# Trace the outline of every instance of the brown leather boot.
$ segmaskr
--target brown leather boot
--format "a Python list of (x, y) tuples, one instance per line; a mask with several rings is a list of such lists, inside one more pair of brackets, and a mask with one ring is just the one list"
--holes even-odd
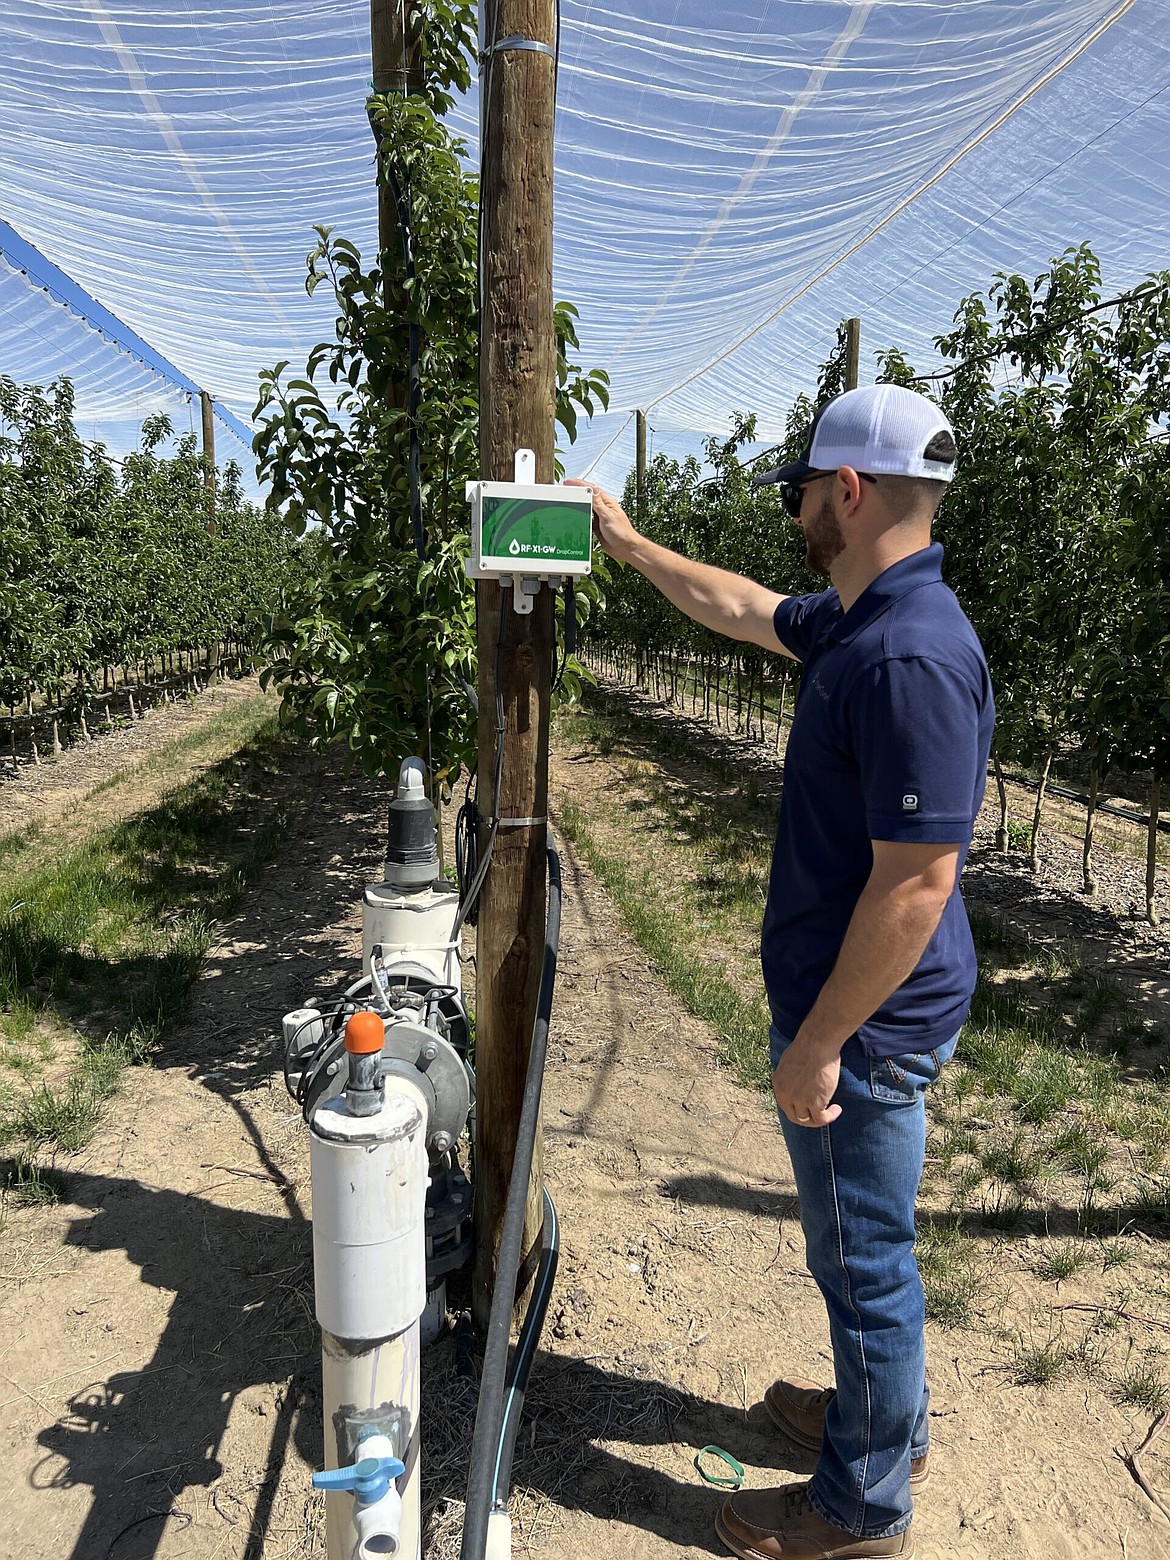
[[(763, 1402), (767, 1413), (774, 1423), (798, 1445), (817, 1452), (821, 1446), (825, 1414), (829, 1404), (835, 1396), (835, 1388), (821, 1388), (814, 1383), (795, 1378), (789, 1379), (779, 1378), (765, 1391)], [(912, 1494), (920, 1492), (929, 1479), (928, 1454), (911, 1461), (910, 1484)]]
[(910, 1528), (889, 1538), (857, 1538), (825, 1521), (808, 1502), (806, 1484), (789, 1484), (770, 1490), (738, 1492), (726, 1501), (716, 1519), (716, 1533), (740, 1560), (868, 1560), (872, 1557), (895, 1557), (899, 1560), (913, 1560), (914, 1546)]

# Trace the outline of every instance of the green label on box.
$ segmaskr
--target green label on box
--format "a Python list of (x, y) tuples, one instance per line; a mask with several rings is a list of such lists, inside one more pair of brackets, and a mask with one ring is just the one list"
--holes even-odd
[(559, 503), (541, 499), (484, 496), (482, 503), (481, 555), (486, 558), (509, 558), (541, 565), (542, 569), (558, 562), (589, 562), (591, 547), (591, 508), (575, 501)]

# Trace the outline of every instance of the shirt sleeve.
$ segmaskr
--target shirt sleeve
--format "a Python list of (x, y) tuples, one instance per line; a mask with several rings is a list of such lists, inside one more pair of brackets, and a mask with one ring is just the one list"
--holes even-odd
[(780, 643), (800, 660), (804, 660), (824, 631), (830, 621), (840, 617), (840, 607), (835, 589), (820, 593), (786, 597), (775, 609), (773, 621), (774, 629)]
[(867, 669), (850, 692), (849, 711), (870, 839), (911, 843), (968, 843), (987, 777), (980, 775), (979, 704), (977, 692), (959, 669), (924, 657), (887, 659)]

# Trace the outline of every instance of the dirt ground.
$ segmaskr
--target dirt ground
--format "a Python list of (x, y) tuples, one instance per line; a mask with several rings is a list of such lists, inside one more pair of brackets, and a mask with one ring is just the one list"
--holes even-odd
[[(352, 978), (360, 948), (359, 891), (379, 870), (384, 796), (336, 766), (323, 776), (304, 828), (221, 927), (184, 1024), (152, 1067), (134, 1070), (91, 1147), (67, 1162), (68, 1200), (50, 1209), (10, 1209), (0, 1244), (0, 1560), (303, 1560), (324, 1555), (322, 1511), (308, 1478), (321, 1459), (320, 1394), (312, 1305), (307, 1134), (283, 1088), (276, 1051), (281, 1013)], [(711, 1526), (720, 1495), (700, 1482), (692, 1458), (709, 1442), (735, 1453), (754, 1487), (808, 1474), (813, 1462), (768, 1427), (759, 1398), (779, 1370), (827, 1380), (830, 1367), (822, 1306), (807, 1274), (784, 1145), (766, 1099), (737, 1085), (719, 1065), (712, 1033), (677, 1006), (571, 849), (563, 844), (564, 924), (545, 1104), (546, 1173), (563, 1229), (562, 1259), (515, 1466), (516, 1551), (551, 1560), (593, 1555), (659, 1560), (723, 1553)], [(933, 1476), (915, 1517), (919, 1556), (1025, 1560), (1170, 1558), (1170, 1525), (1138, 1487), (1124, 1460), (1150, 1427), (1148, 1411), (1118, 1407), (1091, 1377), (1042, 1388), (1014, 1386), (995, 1332), (931, 1328)], [(475, 1387), (455, 1376), (449, 1339), (424, 1362), (424, 1455), (434, 1554), (454, 1555)], [(553, 800), (607, 784), (603, 760), (561, 750), (554, 761)], [(166, 738), (164, 710), (141, 724), (107, 764), (121, 767)], [(1008, 1305), (1027, 1242), (1006, 1237), (996, 1251)], [(71, 753), (45, 777), (44, 808), (68, 805)], [(1170, 1452), (1149, 1455), (1149, 1478), (1170, 1499)], [(78, 790), (93, 786), (98, 744), (79, 754)], [(37, 786), (22, 779), (20, 822), (37, 815)]]

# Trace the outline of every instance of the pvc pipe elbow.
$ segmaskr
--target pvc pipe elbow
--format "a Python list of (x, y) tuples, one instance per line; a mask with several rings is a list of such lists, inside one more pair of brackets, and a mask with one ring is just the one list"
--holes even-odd
[(382, 1557), (399, 1555), (402, 1507), (402, 1498), (392, 1483), (385, 1494), (379, 1501), (366, 1505), (359, 1504), (355, 1507), (353, 1518), (358, 1537), (352, 1560), (377, 1560)]

